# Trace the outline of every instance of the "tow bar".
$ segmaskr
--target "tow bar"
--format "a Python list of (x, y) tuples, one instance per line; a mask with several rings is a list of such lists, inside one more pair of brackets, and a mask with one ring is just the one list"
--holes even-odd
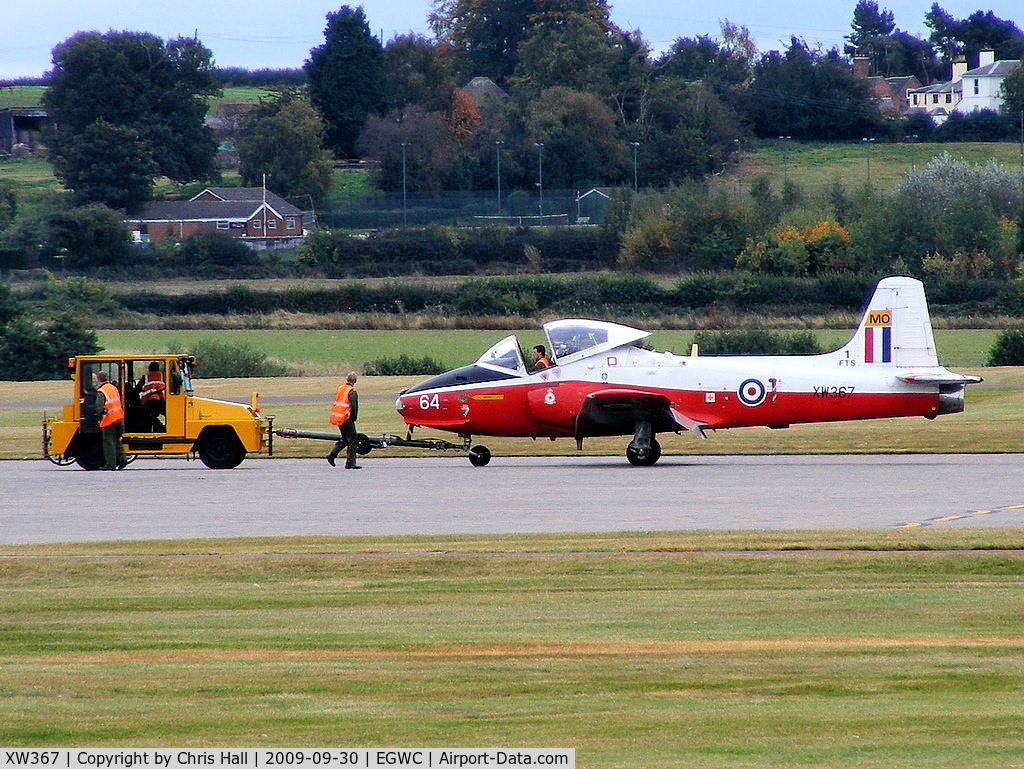
[[(455, 450), (465, 452), (472, 466), (481, 467), (490, 462), (491, 454), (487, 447), (480, 445), (471, 446), (468, 436), (461, 445), (440, 439), (422, 439), (402, 438), (396, 435), (382, 435), (378, 437), (357, 433), (357, 453), (364, 456), (374, 449), (382, 449), (390, 446), (431, 449), (440, 451)], [(294, 428), (279, 428), (274, 433), (283, 438), (303, 438), (336, 442), (340, 437), (338, 433), (329, 433), (305, 431)]]

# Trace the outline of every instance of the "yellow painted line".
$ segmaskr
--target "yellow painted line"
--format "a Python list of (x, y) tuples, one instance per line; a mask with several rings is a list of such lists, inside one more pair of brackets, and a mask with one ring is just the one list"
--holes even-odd
[(1005, 505), (990, 509), (982, 509), (956, 514), (952, 514), (938, 517), (930, 518), (917, 522), (908, 522), (894, 527), (907, 529), (928, 526), (940, 523), (962, 520), (973, 517), (1014, 510), (1024, 509), (1024, 503), (1019, 504)]
[(504, 394), (483, 394), (471, 396), (471, 399), (475, 401), (500, 401), (504, 399)]

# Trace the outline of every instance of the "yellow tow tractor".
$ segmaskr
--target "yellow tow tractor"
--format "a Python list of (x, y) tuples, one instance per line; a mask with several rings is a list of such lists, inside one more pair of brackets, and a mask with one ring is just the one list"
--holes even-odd
[(74, 463), (87, 470), (97, 470), (104, 465), (101, 435), (95, 410), (96, 393), (93, 374), (102, 371), (119, 387), (125, 412), (123, 443), (126, 454), (132, 459), (138, 456), (195, 455), (210, 469), (228, 469), (237, 467), (249, 453), (273, 453), (273, 417), (262, 417), (259, 408), (259, 394), (254, 392), (249, 405), (195, 397), (192, 382), (196, 359), (191, 356), (167, 355), (133, 356), (83, 355), (68, 360), (73, 386), (73, 400), (62, 407), (62, 414), (43, 421), (43, 452), (50, 461), (62, 466)]

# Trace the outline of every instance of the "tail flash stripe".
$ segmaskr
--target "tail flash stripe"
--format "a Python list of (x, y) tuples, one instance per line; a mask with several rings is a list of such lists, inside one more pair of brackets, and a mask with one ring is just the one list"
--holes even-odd
[(892, 363), (892, 326), (865, 326), (864, 331), (864, 359), (866, 363)]

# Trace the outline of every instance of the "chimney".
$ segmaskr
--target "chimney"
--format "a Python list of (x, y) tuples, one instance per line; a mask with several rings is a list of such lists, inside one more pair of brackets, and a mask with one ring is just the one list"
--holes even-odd
[(993, 64), (995, 60), (994, 55), (994, 51), (990, 49), (987, 49), (979, 51), (979, 68)]
[(968, 68), (967, 61), (963, 58), (957, 58), (952, 63), (952, 76), (951, 81), (955, 83), (962, 79)]
[(867, 78), (869, 74), (870, 57), (855, 55), (853, 58), (853, 65), (852, 69), (854, 77), (863, 78)]

